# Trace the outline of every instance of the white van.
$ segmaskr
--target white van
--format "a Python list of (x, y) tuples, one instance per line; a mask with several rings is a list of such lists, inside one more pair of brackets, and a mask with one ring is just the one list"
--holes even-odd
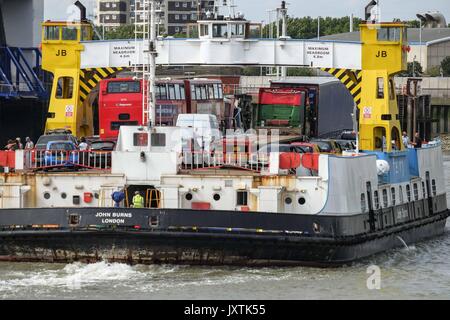
[(214, 147), (213, 146), (221, 141), (222, 135), (219, 128), (219, 124), (216, 116), (207, 114), (179, 114), (177, 121), (176, 126), (182, 128), (182, 137), (186, 139), (195, 139), (198, 145), (203, 147), (205, 151), (213, 151)]

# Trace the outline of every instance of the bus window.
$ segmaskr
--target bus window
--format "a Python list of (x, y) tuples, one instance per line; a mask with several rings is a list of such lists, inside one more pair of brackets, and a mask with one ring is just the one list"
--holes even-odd
[(191, 85), (191, 98), (192, 100), (196, 100), (196, 87), (193, 85)]
[(160, 87), (160, 99), (163, 100), (167, 100), (167, 91), (166, 84), (162, 84)]
[(155, 87), (155, 99), (159, 100), (163, 99), (161, 97), (161, 85), (159, 84), (158, 83)]
[(200, 86), (195, 86), (196, 99), (194, 100), (201, 100), (201, 90)]
[(223, 93), (222, 84), (219, 84), (219, 98), (220, 100), (223, 99)]
[(173, 84), (169, 84), (168, 87), (169, 96), (169, 100), (175, 100), (176, 98), (175, 90), (175, 86)]
[(201, 100), (207, 100), (207, 96), (206, 85), (204, 85), (200, 87), (201, 89)]
[(175, 90), (175, 99), (177, 100), (181, 100), (181, 93), (180, 86), (179, 84), (175, 84), (174, 86)]
[(209, 97), (210, 100), (217, 99), (215, 96), (214, 91), (214, 87), (211, 83), (211, 85), (208, 85), (208, 89)]
[(219, 84), (214, 84), (214, 88), (215, 94), (214, 93), (215, 99), (220, 99), (220, 91)]
[(180, 87), (181, 100), (185, 100), (186, 98), (185, 88), (184, 84), (181, 84)]
[(107, 92), (110, 93), (139, 93), (141, 92), (140, 87), (140, 83), (136, 81), (116, 81), (112, 82), (109, 82), (108, 85)]

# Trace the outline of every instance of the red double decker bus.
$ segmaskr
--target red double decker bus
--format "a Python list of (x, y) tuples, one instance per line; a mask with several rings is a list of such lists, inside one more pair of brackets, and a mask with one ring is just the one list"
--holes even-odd
[[(115, 79), (108, 79), (101, 81), (100, 85), (99, 102), (99, 134), (101, 139), (114, 139), (118, 137), (119, 131), (121, 126), (128, 126), (143, 125), (143, 80), (139, 81), (128, 78), (119, 78)], [(158, 81), (155, 88), (156, 100), (156, 121), (158, 125), (175, 125), (178, 114), (187, 112), (187, 106), (186, 93), (184, 81), (180, 80), (169, 80), (167, 81)]]
[[(216, 115), (219, 123), (225, 123), (228, 117), (233, 117), (233, 111), (226, 110), (224, 100), (222, 84), (220, 80), (197, 79), (193, 80), (158, 80), (155, 86), (156, 108), (156, 125), (171, 126), (175, 125), (179, 114), (190, 113), (211, 114)], [(144, 81), (127, 78), (116, 78), (114, 79), (107, 79), (100, 82), (99, 105), (99, 134), (101, 139), (117, 139), (121, 126), (143, 125), (143, 95), (142, 90)]]

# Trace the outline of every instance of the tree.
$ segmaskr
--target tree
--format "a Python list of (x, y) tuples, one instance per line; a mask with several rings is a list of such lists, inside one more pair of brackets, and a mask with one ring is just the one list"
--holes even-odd
[(135, 29), (134, 25), (128, 24), (130, 25), (125, 25), (110, 29), (105, 32), (105, 40), (126, 39), (134, 39), (135, 37)]
[(450, 56), (448, 56), (441, 62), (441, 66), (442, 70), (444, 76), (450, 76)]
[(406, 24), (411, 28), (420, 28), (420, 21), (418, 20), (412, 20), (410, 21), (405, 21)]
[(407, 77), (417, 77), (422, 75), (423, 73), (423, 69), (420, 63), (418, 62), (409, 62), (407, 65), (407, 71), (400, 74), (400, 76)]
[[(309, 17), (295, 18), (289, 17), (287, 21), (287, 35), (295, 39), (309, 39), (317, 37), (318, 19), (307, 16)], [(327, 17), (321, 18), (320, 25), (320, 36), (349, 32), (350, 28), (350, 18), (346, 17), (338, 18)], [(276, 23), (274, 23), (265, 26), (263, 31), (264, 37), (269, 37), (270, 28), (272, 28), (274, 37), (276, 37)], [(355, 27), (355, 31), (362, 20), (358, 18), (354, 18), (353, 23)]]

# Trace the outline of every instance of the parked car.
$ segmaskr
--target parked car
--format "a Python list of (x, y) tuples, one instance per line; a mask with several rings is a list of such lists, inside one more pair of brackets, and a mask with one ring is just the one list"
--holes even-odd
[(76, 146), (78, 145), (78, 141), (76, 137), (69, 133), (69, 131), (54, 131), (52, 132), (51, 132), (41, 136), (38, 140), (35, 146), (35, 149), (40, 150), (45, 150), (47, 146), (48, 143), (54, 141), (68, 141), (72, 142)]
[(78, 163), (79, 157), (76, 146), (73, 142), (69, 141), (53, 141), (49, 142), (48, 141), (42, 161), (42, 165), (46, 167), (75, 167)]
[(356, 132), (355, 132), (352, 130), (344, 130), (340, 135), (338, 139), (341, 140), (351, 140), (356, 141), (357, 135), (356, 137)]
[(291, 144), (291, 145), (302, 149), (304, 153), (320, 153), (320, 150), (317, 144), (304, 142), (295, 142)]
[(349, 151), (356, 150), (356, 142), (352, 140), (336, 140), (336, 143), (338, 143), (343, 151)]
[[(115, 150), (116, 145), (116, 141), (104, 140), (97, 140), (90, 143), (89, 151), (88, 152), (89, 166), (96, 168), (102, 169), (106, 169), (111, 168), (112, 162), (112, 156), (111, 152)], [(83, 161), (85, 153), (80, 153), (81, 163), (85, 163)]]
[(342, 152), (341, 146), (334, 140), (322, 139), (315, 139), (311, 141), (311, 143), (317, 145), (321, 153), (334, 154), (341, 154)]
[(35, 145), (35, 149), (31, 151), (32, 156), (31, 159), (32, 163), (38, 167), (40, 167), (43, 162), (45, 153), (48, 147), (48, 143), (52, 142), (65, 141), (73, 143), (76, 147), (78, 142), (76, 137), (74, 136), (68, 131), (56, 130), (58, 131), (52, 131), (40, 137)]

